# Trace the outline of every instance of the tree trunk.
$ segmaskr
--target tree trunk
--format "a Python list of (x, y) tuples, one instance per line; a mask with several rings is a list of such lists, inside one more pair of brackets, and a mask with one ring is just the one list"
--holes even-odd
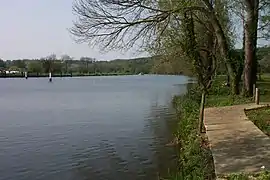
[(205, 105), (206, 93), (204, 89), (202, 94), (201, 101), (200, 110), (199, 125), (199, 133), (200, 133), (204, 132), (201, 130), (203, 130), (204, 122), (204, 107)]
[(246, 18), (244, 30), (245, 38), (244, 37), (245, 56), (244, 77), (244, 95), (247, 96), (251, 97), (253, 94), (253, 86), (256, 82), (257, 76), (256, 78), (257, 73), (256, 50), (257, 42), (257, 38), (258, 18), (258, 12), (259, 0), (255, 0), (251, 1), (245, 0), (246, 6)]

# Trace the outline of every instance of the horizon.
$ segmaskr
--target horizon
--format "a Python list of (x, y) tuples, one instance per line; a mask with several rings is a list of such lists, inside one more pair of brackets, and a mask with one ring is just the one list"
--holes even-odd
[[(154, 56), (140, 56), (140, 57), (124, 58), (118, 58), (114, 59), (102, 60), (95, 59), (95, 61), (108, 61), (123, 60), (133, 60), (143, 58), (150, 58)], [(3, 60), (4, 62), (8, 61), (12, 61), (23, 60), (30, 61), (41, 60), (41, 58), (35, 58), (29, 59), (25, 58), (13, 59), (1, 59), (1, 58), (0, 56), (0, 60)], [(74, 59), (76, 58), (72, 59), (72, 61), (80, 61), (80, 58), (76, 59), (78, 58)], [(58, 57), (54, 60), (61, 60), (60, 57)]]

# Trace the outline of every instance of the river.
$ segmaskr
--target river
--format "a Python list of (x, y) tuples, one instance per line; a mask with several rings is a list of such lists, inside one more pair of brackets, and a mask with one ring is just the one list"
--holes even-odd
[(0, 79), (0, 180), (59, 180), (117, 180), (122, 179), (133, 180), (152, 180), (157, 179), (157, 174), (165, 175), (174, 157), (173, 147), (164, 146), (172, 139), (172, 129), (176, 123), (174, 111), (171, 106), (171, 100), (174, 95), (185, 93), (188, 78), (181, 76), (163, 76), (146, 75), (142, 76), (83, 77), (79, 78), (54, 78), (52, 83), (49, 83), (47, 78), (11, 79)]

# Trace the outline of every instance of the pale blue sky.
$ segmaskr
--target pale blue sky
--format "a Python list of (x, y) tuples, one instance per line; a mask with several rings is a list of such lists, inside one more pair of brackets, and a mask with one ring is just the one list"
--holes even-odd
[(117, 58), (128, 58), (145, 55), (146, 54), (130, 53), (125, 54), (118, 52), (111, 52), (106, 54), (100, 53), (98, 49), (93, 49), (87, 46), (87, 44), (76, 44), (71, 38), (71, 36), (67, 29), (68, 28), (72, 27), (72, 21), (75, 17), (72, 13), (72, 4), (73, 0), (0, 0), (0, 56), (4, 60), (10, 59), (29, 58), (37, 58), (44, 57), (53, 53), (54, 53), (58, 56), (65, 54), (78, 58), (82, 56), (87, 56), (96, 58), (99, 60), (109, 60)]
[[(72, 13), (72, 4), (73, 0), (0, 0), (0, 58), (4, 59), (37, 58), (44, 57), (53, 53), (59, 57), (63, 54), (67, 54), (78, 59), (82, 56), (87, 56), (95, 58), (99, 60), (109, 60), (119, 58), (131, 58), (141, 56), (146, 56), (146, 54), (139, 54), (134, 51), (126, 53), (116, 52), (103, 53), (99, 52), (98, 48), (93, 49), (86, 44), (76, 44), (72, 39), (70, 34), (67, 29), (72, 27), (72, 21), (75, 17)], [(236, 24), (236, 31), (238, 31), (238, 35), (241, 35), (241, 24)], [(264, 41), (258, 41), (259, 45), (269, 44)], [(242, 43), (238, 41), (236, 45), (239, 49)]]

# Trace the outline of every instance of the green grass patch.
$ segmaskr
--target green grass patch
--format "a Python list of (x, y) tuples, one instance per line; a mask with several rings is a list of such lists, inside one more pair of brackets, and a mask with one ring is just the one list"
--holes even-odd
[(263, 172), (253, 175), (255, 174), (232, 174), (227, 177), (224, 177), (224, 179), (231, 180), (269, 180), (270, 178), (270, 172), (264, 171)]
[(171, 180), (203, 180), (207, 179), (211, 180), (215, 178), (214, 168), (213, 163), (211, 152), (209, 148), (207, 138), (203, 135), (199, 134), (197, 130), (198, 126), (199, 111), (200, 101), (200, 92), (195, 86), (189, 89), (188, 93), (183, 96), (173, 98), (173, 103), (176, 110), (179, 121), (177, 129), (175, 133), (175, 137), (174, 144), (178, 151), (178, 163), (177, 172), (172, 173), (167, 177), (162, 179)]
[(260, 109), (256, 110), (248, 111), (246, 113), (249, 119), (253, 121), (256, 126), (260, 129), (266, 134), (269, 136), (270, 136), (270, 108), (266, 108), (268, 109)]
[[(250, 120), (252, 120), (256, 126), (269, 136), (270, 136), (270, 108), (259, 109), (257, 110), (247, 111), (246, 113)], [(262, 75), (262, 79), (258, 81), (257, 86), (260, 90), (260, 98), (262, 102), (270, 102), (270, 76), (269, 74), (267, 75)]]
[(266, 102), (270, 102), (270, 76), (266, 75), (262, 76), (262, 79), (257, 82), (257, 87), (260, 89), (261, 101)]
[[(250, 103), (254, 103), (254, 99), (251, 97), (252, 98), (247, 98), (240, 95), (238, 95), (234, 96), (230, 95), (230, 88), (226, 86), (223, 85), (226, 81), (226, 76), (220, 76), (216, 78), (216, 79), (213, 83), (212, 87), (210, 90), (206, 100), (206, 107), (215, 107), (226, 106), (242, 104)], [(261, 79), (257, 81), (257, 86), (260, 90), (260, 101), (263, 102), (270, 102), (270, 75), (262, 75)]]
[(242, 104), (249, 103), (253, 102), (253, 98), (246, 98), (239, 95), (235, 95), (235, 96), (230, 94), (230, 87), (225, 86), (224, 83), (226, 82), (226, 78), (224, 76), (220, 76), (214, 81), (212, 86), (206, 99), (206, 107), (215, 107), (228, 106)]

